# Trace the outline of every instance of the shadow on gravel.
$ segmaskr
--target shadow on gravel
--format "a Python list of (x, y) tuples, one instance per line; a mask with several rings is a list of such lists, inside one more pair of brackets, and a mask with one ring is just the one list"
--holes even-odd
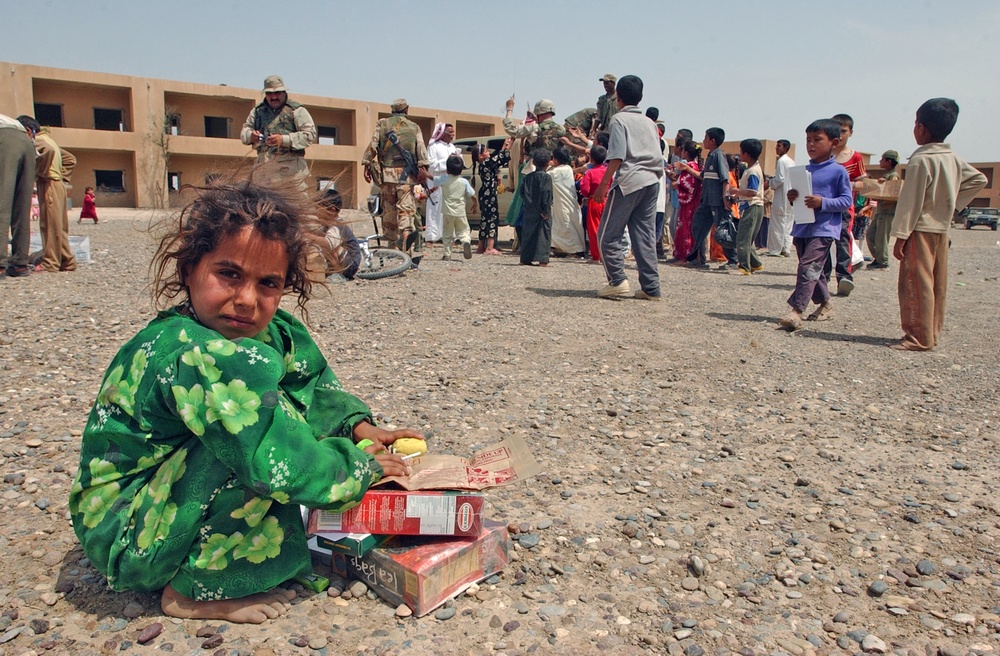
[(589, 289), (585, 290), (559, 289), (533, 288), (530, 287), (525, 290), (547, 297), (559, 297), (582, 298), (597, 298), (594, 291)]
[(876, 336), (862, 335), (849, 335), (811, 330), (810, 322), (803, 325), (803, 329), (795, 332), (802, 337), (820, 339), (837, 342), (847, 342), (863, 344), (882, 347), (887, 347), (892, 344), (900, 342), (899, 338), (889, 338)]
[(730, 321), (752, 322), (755, 323), (765, 322), (776, 323), (776, 318), (771, 316), (739, 314), (731, 313), (708, 312), (707, 315), (714, 318)]

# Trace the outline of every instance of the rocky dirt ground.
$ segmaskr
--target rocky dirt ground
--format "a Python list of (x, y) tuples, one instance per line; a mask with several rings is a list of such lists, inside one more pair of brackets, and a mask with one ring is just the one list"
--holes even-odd
[(398, 618), (394, 609), (360, 588), (356, 599), (301, 592), (288, 615), (260, 627), (174, 620), (160, 615), (157, 595), (113, 593), (79, 551), (67, 515), (67, 495), (77, 466), (79, 437), (106, 366), (119, 346), (153, 315), (144, 289), (151, 247), (147, 213), (102, 209), (107, 220), (96, 226), (73, 224), (73, 233), (90, 235), (95, 262), (76, 272), (0, 281), (0, 510), (0, 654), (214, 653), (225, 654), (526, 654), (816, 655), (858, 653), (956, 656), (1000, 651), (1000, 503), (997, 392), (1000, 387), (1000, 253), (995, 232), (953, 230), (947, 322), (941, 348), (929, 354), (899, 353), (885, 347), (899, 337), (894, 271), (861, 272), (853, 296), (836, 300), (836, 319), (791, 334), (773, 329), (793, 284), (794, 260), (768, 258), (765, 272), (747, 278), (661, 266), (666, 302), (596, 299), (593, 291), (604, 282), (600, 266), (560, 259), (547, 269), (519, 267), (511, 255), (442, 263), (433, 249), (420, 272), (384, 281), (337, 284), (311, 304), (313, 333), (347, 388), (365, 398), (385, 424), (417, 427), (432, 435), (432, 450), (467, 455), (510, 434), (521, 434), (534, 448), (544, 472), (529, 482), (488, 492), (490, 516), (516, 527), (513, 561), (503, 573), (423, 618)]

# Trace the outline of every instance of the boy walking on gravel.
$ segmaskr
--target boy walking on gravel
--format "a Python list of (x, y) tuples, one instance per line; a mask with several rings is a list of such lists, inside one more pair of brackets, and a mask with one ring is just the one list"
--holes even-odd
[(954, 99), (934, 98), (923, 103), (917, 111), (913, 133), (918, 147), (907, 163), (906, 180), (900, 195), (892, 225), (892, 234), (896, 239), (892, 253), (900, 263), (898, 290), (903, 339), (890, 347), (898, 350), (927, 351), (935, 347), (943, 327), (947, 281), (947, 271), (949, 240), (947, 234), (955, 211), (966, 206), (988, 182), (984, 175), (954, 154), (948, 144), (943, 143), (956, 124), (959, 108)]
[[(806, 127), (806, 148), (811, 163), (806, 167), (812, 177), (812, 193), (804, 198), (805, 206), (814, 210), (815, 219), (813, 223), (798, 222), (806, 212), (796, 214), (796, 222), (792, 230), (793, 244), (799, 257), (795, 290), (787, 301), (792, 310), (778, 321), (782, 327), (790, 331), (801, 327), (802, 315), (811, 301), (819, 306), (807, 319), (824, 322), (833, 316), (828, 285), (831, 271), (830, 247), (840, 237), (844, 212), (851, 206), (853, 200), (847, 170), (838, 164), (833, 154), (841, 135), (841, 125), (832, 119), (819, 119)], [(790, 189), (787, 193), (788, 202), (793, 204), (800, 194), (798, 189)]]

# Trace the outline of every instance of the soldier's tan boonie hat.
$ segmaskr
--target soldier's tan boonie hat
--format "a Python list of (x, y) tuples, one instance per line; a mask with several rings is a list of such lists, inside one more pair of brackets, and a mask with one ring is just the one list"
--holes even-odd
[(408, 108), (408, 104), (406, 100), (402, 98), (398, 98), (392, 102), (390, 106), (391, 111), (396, 112), (400, 112)]
[(281, 77), (277, 75), (272, 75), (265, 78), (263, 92), (288, 92)]

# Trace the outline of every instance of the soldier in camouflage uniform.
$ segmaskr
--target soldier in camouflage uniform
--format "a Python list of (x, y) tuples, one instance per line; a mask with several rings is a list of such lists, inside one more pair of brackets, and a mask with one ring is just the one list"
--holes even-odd
[(512, 117), (515, 100), (512, 95), (506, 102), (506, 114), (502, 122), (506, 133), (514, 139), (522, 139), (521, 160), (522, 164), (516, 185), (516, 190), (506, 218), (507, 223), (514, 226), (518, 237), (515, 252), (519, 249), (521, 222), (523, 181), (527, 175), (535, 170), (531, 158), (533, 151), (541, 147), (551, 151), (560, 145), (562, 137), (567, 135), (565, 128), (554, 120), (555, 107), (552, 101), (545, 99), (539, 100), (534, 107), (536, 122), (518, 124)]
[[(421, 250), (419, 231), (416, 222), (416, 204), (413, 191), (414, 185), (423, 183), (427, 179), (428, 155), (420, 127), (407, 117), (408, 103), (403, 99), (396, 99), (391, 105), (391, 115), (378, 121), (370, 143), (363, 157), (365, 181), (379, 183), (382, 211), (382, 224), (386, 237), (401, 250), (413, 250), (415, 254)], [(406, 164), (402, 150), (411, 154), (419, 170), (418, 175), (405, 175)], [(393, 144), (389, 138), (389, 133), (395, 133), (399, 145)], [(414, 256), (415, 263), (420, 256)]]
[(254, 146), (258, 153), (257, 164), (266, 164), (265, 170), (275, 178), (300, 180), (301, 187), (305, 188), (305, 179), (310, 173), (304, 158), (305, 149), (317, 140), (317, 128), (309, 112), (301, 104), (288, 100), (286, 88), (280, 76), (273, 75), (265, 78), (264, 87), (265, 100), (252, 109), (241, 131), (241, 143)]
[(617, 77), (609, 73), (604, 75), (599, 80), (603, 85), (605, 90), (605, 94), (599, 97), (597, 103), (597, 122), (594, 128), (593, 135), (598, 131), (608, 131), (611, 119), (618, 111), (617, 97), (615, 86)]
[(535, 123), (525, 123), (518, 125), (511, 116), (514, 105), (513, 95), (506, 103), (506, 115), (503, 120), (504, 129), (507, 134), (516, 139), (521, 138), (525, 141), (522, 150), (522, 160), (530, 161), (532, 152), (537, 148), (545, 148), (551, 152), (561, 144), (561, 138), (567, 134), (565, 128), (554, 120), (555, 107), (550, 100), (542, 99), (534, 105)]

